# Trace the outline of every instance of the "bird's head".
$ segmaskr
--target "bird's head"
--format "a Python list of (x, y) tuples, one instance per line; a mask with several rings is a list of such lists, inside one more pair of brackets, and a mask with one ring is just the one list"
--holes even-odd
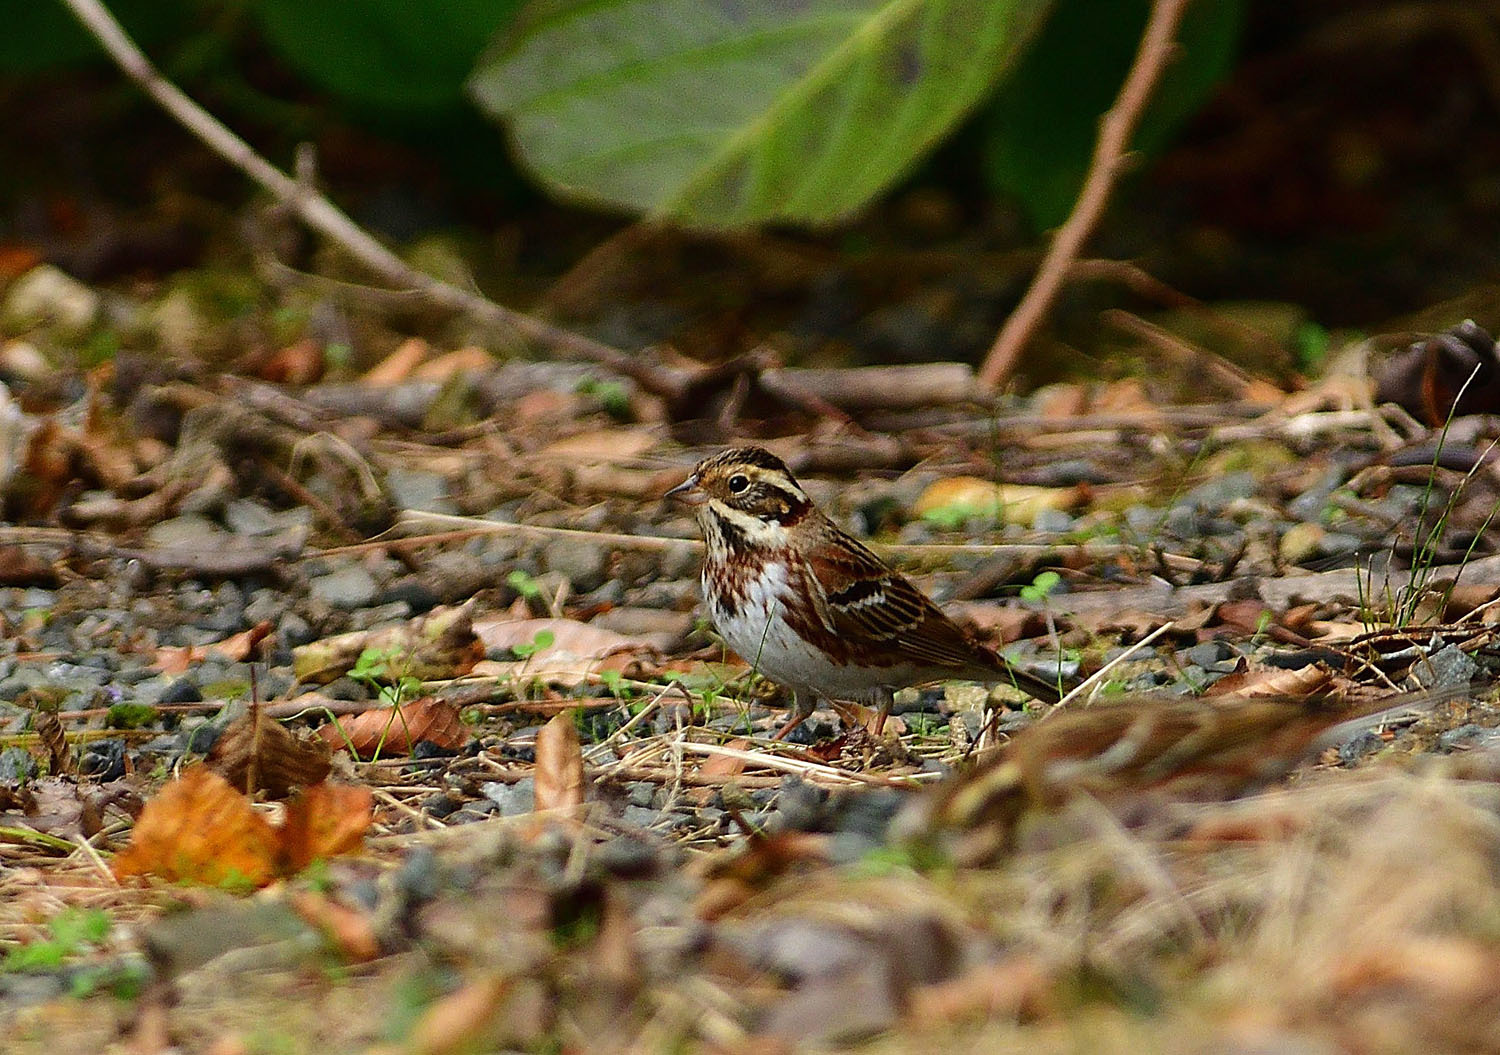
[(695, 507), (700, 520), (711, 533), (716, 522), (729, 525), (752, 542), (769, 543), (779, 539), (786, 530), (807, 516), (813, 509), (813, 504), (782, 460), (762, 447), (729, 448), (700, 462), (689, 477), (665, 496)]

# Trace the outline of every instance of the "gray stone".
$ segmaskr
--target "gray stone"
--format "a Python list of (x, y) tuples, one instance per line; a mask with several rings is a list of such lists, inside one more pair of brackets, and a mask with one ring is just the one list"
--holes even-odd
[(224, 510), (224, 519), (227, 526), (231, 531), (239, 535), (254, 536), (272, 534), (280, 528), (281, 524), (269, 508), (251, 499), (237, 498), (227, 503)]
[(577, 592), (587, 592), (598, 588), (605, 580), (610, 551), (609, 547), (593, 542), (570, 539), (561, 539), (548, 544), (543, 553), (543, 561), (547, 570), (563, 576)]
[(1034, 531), (1051, 534), (1058, 534), (1066, 532), (1072, 529), (1074, 522), (1074, 518), (1064, 510), (1044, 508), (1037, 511), (1033, 521), (1032, 527)]
[(177, 547), (198, 549), (223, 547), (231, 536), (206, 517), (198, 514), (185, 514), (152, 525), (146, 532), (146, 539), (151, 546), (164, 548)]
[(499, 782), (485, 782), (480, 787), (481, 794), (496, 807), (502, 816), (517, 816), (533, 812), (535, 799), (535, 782), (533, 777), (525, 777), (511, 785)]
[(447, 479), (439, 474), (424, 470), (393, 468), (386, 472), (385, 483), (396, 505), (402, 508), (449, 514), (455, 514), (459, 511), (449, 497)]
[(28, 610), (50, 610), (55, 607), (57, 600), (57, 592), (37, 587), (31, 587), (22, 591), (19, 599), (18, 608), (23, 611)]
[(52, 265), (42, 263), (28, 271), (12, 283), (0, 308), (0, 320), (10, 332), (24, 331), (40, 326), (50, 326), (62, 337), (80, 337), (91, 327), (100, 309), (100, 297), (93, 289)]
[(1210, 670), (1216, 664), (1233, 659), (1235, 654), (1231, 646), (1221, 641), (1206, 641), (1186, 648), (1181, 654), (1188, 661)]
[(277, 622), (277, 637), (280, 644), (289, 648), (308, 643), (317, 636), (306, 619), (294, 612), (285, 612)]
[(1494, 739), (1496, 731), (1488, 729), (1474, 723), (1468, 723), (1441, 733), (1438, 738), (1438, 746), (1445, 752), (1449, 752), (1459, 747), (1473, 747), (1487, 739)]
[(35, 778), (38, 774), (37, 763), (26, 750), (18, 747), (7, 747), (0, 751), (0, 785), (13, 787), (18, 783)]
[(367, 630), (374, 629), (386, 624), (394, 624), (406, 622), (411, 618), (413, 610), (410, 604), (405, 599), (362, 608), (350, 614), (348, 630)]
[(334, 607), (347, 610), (365, 607), (373, 603), (379, 591), (379, 585), (369, 571), (359, 564), (349, 564), (337, 570), (313, 579), (308, 586), (312, 596)]
[(1380, 750), (1385, 746), (1385, 742), (1380, 735), (1367, 729), (1339, 746), (1338, 753), (1341, 762), (1345, 765), (1351, 765), (1368, 755)]
[(657, 810), (633, 805), (626, 805), (622, 811), (622, 820), (625, 824), (641, 828), (650, 828), (661, 823), (664, 815)]

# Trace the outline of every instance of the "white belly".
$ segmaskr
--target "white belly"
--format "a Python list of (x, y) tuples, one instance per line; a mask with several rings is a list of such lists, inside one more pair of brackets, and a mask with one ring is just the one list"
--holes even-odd
[(898, 670), (875, 671), (832, 663), (827, 655), (804, 640), (781, 617), (789, 593), (786, 566), (773, 562), (749, 587), (747, 598), (731, 613), (709, 598), (708, 606), (716, 628), (729, 646), (763, 676), (798, 691), (843, 700), (862, 701), (882, 687), (905, 684)]

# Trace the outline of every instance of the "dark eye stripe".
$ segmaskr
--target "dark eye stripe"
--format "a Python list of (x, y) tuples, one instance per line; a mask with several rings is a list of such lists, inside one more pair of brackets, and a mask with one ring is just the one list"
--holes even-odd
[(714, 514), (714, 525), (726, 548), (732, 551), (741, 551), (752, 547), (751, 541), (742, 528), (725, 517)]

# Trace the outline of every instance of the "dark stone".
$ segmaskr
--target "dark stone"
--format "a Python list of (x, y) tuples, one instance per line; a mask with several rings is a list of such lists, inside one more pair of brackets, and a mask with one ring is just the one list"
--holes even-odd
[(432, 588), (416, 578), (408, 578), (395, 583), (380, 593), (375, 600), (378, 605), (397, 603), (405, 603), (413, 613), (426, 612), (441, 603), (441, 598)]
[(123, 740), (114, 739), (92, 741), (84, 751), (80, 766), (81, 772), (85, 775), (94, 777), (103, 782), (119, 779), (125, 776), (125, 759), (126, 745)]
[(616, 876), (627, 878), (642, 878), (654, 874), (661, 865), (656, 847), (644, 840), (630, 836), (620, 836), (604, 844), (596, 850), (595, 860), (602, 869)]
[(200, 702), (203, 698), (198, 685), (189, 677), (181, 677), (172, 682), (161, 694), (159, 702), (166, 704), (175, 704), (195, 702)]
[(1381, 736), (1371, 730), (1366, 730), (1340, 746), (1338, 752), (1341, 763), (1345, 765), (1353, 765), (1362, 758), (1380, 750), (1385, 746), (1385, 742)]
[(421, 809), (434, 818), (441, 819), (448, 816), (457, 810), (461, 804), (457, 799), (451, 797), (445, 793), (436, 793), (423, 800)]
[(807, 783), (795, 775), (790, 775), (782, 781), (778, 799), (776, 815), (783, 830), (804, 831), (810, 832), (819, 830), (818, 826), (822, 818), (823, 806), (828, 797), (826, 790)]

